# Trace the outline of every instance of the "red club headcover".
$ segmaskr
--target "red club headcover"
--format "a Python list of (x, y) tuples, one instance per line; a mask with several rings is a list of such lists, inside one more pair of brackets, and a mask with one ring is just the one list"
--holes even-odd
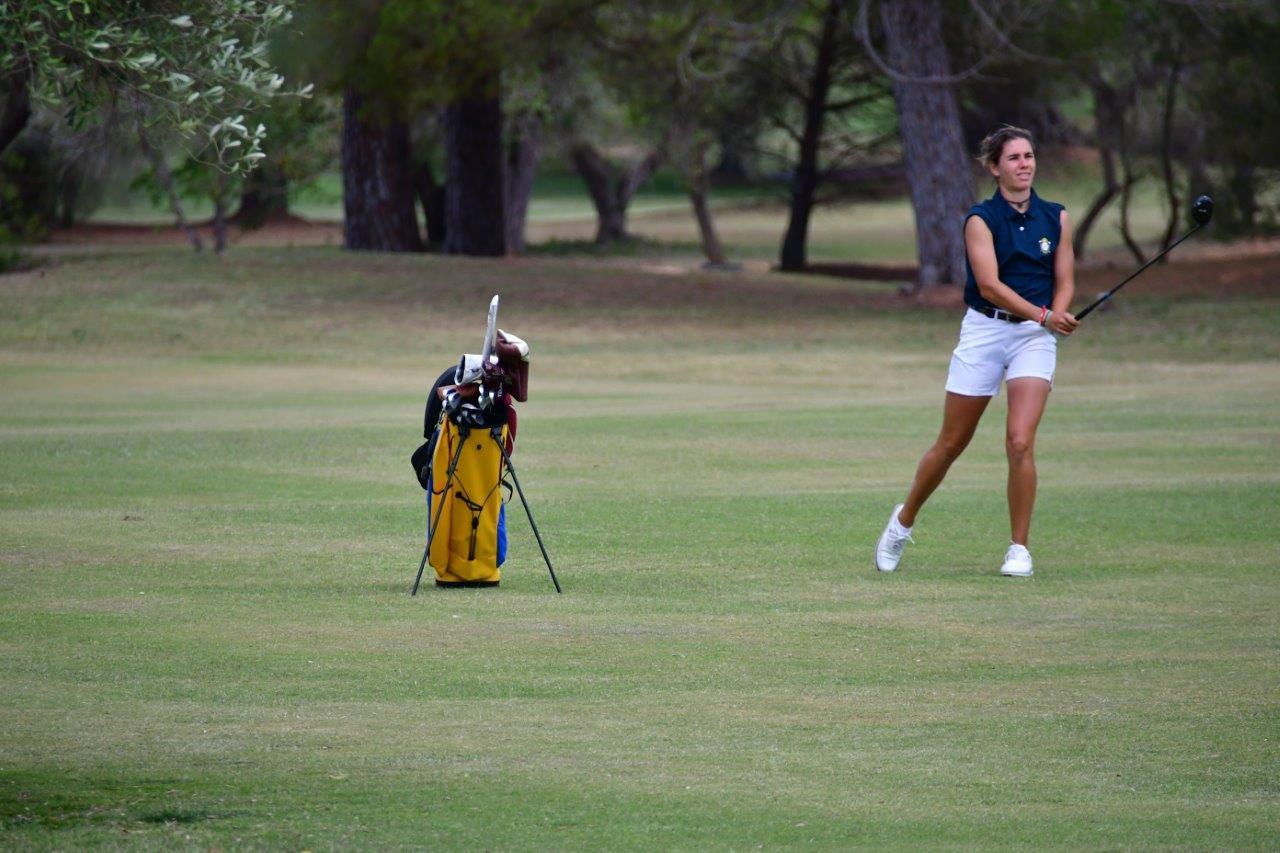
[(515, 400), (521, 402), (527, 402), (529, 366), (529, 345), (522, 339), (499, 330), (497, 334), (496, 352), (499, 363), (506, 375), (506, 384)]

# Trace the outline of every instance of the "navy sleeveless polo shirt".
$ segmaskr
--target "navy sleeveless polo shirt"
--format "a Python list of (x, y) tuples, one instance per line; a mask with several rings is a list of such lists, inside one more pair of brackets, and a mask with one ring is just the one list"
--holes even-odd
[[(972, 207), (965, 218), (965, 224), (971, 216), (979, 216), (992, 233), (998, 268), (998, 279), (1037, 307), (1046, 307), (1051, 303), (1054, 287), (1054, 261), (1061, 232), (1060, 215), (1064, 205), (1041, 200), (1032, 189), (1027, 213), (1020, 213), (1002, 197), (998, 189), (992, 197)], [(966, 253), (967, 281), (963, 299), (968, 306), (978, 309), (999, 307), (982, 298)]]

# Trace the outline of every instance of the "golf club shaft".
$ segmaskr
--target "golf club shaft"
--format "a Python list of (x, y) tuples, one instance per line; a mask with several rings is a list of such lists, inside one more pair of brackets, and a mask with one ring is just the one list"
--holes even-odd
[(558, 594), (562, 594), (562, 590), (557, 578), (535, 522), (531, 510), (525, 497), (516, 473), (501, 437), (490, 434), (498, 445), (503, 458), (529, 520), (536, 539), (556, 590)]
[(1109, 299), (1126, 284), (1168, 253), (1178, 245), (1202, 228), (1205, 223), (1200, 223), (1168, 247), (1140, 267), (1126, 278), (1075, 315), (1077, 321), (1081, 320), (1101, 304)]

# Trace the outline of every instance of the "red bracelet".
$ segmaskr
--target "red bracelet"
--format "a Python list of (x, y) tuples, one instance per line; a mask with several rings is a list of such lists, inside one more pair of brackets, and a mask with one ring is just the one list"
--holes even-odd
[(1042, 311), (1038, 321), (1037, 321), (1039, 325), (1043, 326), (1049, 313), (1050, 313), (1050, 309), (1046, 306), (1047, 307), (1042, 307)]

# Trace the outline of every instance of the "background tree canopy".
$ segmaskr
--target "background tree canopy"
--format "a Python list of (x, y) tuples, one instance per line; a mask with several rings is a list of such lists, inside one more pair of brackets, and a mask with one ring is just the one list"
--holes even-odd
[[(1090, 152), (1092, 199), (1073, 213), (1080, 255), (1101, 216), (1117, 215), (1124, 242), (1139, 260), (1173, 237), (1194, 194), (1217, 192), (1219, 236), (1269, 233), (1277, 228), (1280, 119), (1273, 88), (1280, 70), (1280, 10), (1263, 0), (1145, 0), (1141, 2), (966, 0), (639, 0), (538, 0), (534, 2), (382, 0), (269, 3), (252, 0), (165, 0), (153, 3), (52, 0), (41, 4), (0, 4), (1, 147), (9, 161), (0, 206), (11, 229), (30, 234), (92, 213), (94, 176), (68, 164), (113, 157), (111, 135), (87, 133), (95, 125), (128, 130), (146, 156), (147, 185), (185, 225), (187, 201), (211, 198), (216, 222), (251, 227), (288, 214), (289, 197), (337, 169), (343, 189), (344, 244), (353, 249), (497, 255), (524, 251), (529, 204), (537, 175), (575, 171), (597, 214), (596, 243), (604, 249), (631, 241), (626, 215), (636, 193), (654, 179), (674, 181), (689, 198), (704, 254), (714, 264), (731, 260), (715, 225), (716, 195), (739, 190), (784, 198), (787, 223), (777, 236), (781, 269), (806, 270), (813, 211), (843, 198), (899, 193), (911, 198), (919, 253), (915, 287), (957, 282), (964, 272), (955, 222), (983, 180), (970, 155), (982, 135), (1003, 122), (1029, 127), (1043, 144)], [(1156, 246), (1136, 236), (1131, 221), (1135, 193), (1158, 193), (1166, 224)]]

